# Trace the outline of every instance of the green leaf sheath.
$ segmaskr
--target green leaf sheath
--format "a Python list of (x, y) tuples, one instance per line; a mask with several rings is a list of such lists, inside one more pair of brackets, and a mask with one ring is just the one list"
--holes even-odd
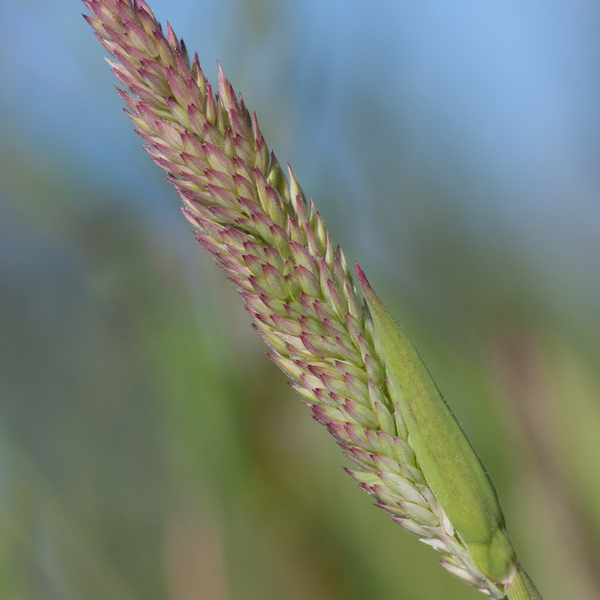
[(357, 267), (358, 278), (373, 320), (377, 347), (387, 369), (389, 390), (394, 402), (399, 405), (402, 417), (406, 424), (411, 445), (429, 486), (446, 513), (451, 523), (468, 549), (475, 564), (487, 578), (497, 582), (508, 581), (515, 569), (516, 556), (505, 530), (505, 523), (495, 490), (482, 464), (446, 403), (415, 348), (371, 288), (363, 272)]

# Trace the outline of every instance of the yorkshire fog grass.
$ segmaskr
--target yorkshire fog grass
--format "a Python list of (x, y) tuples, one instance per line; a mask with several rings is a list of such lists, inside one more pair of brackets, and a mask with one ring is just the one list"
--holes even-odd
[(505, 531), (504, 520), (491, 482), (411, 344), (384, 308), (358, 267), (358, 279), (367, 302), (363, 302), (356, 289), (342, 250), (333, 243), (313, 202), (308, 203), (289, 166), (287, 176), (264, 140), (255, 115), (251, 115), (220, 69), (217, 95), (204, 76), (197, 55), (191, 58), (168, 24), (165, 33), (144, 0), (83, 0), (92, 15), (86, 18), (113, 59), (109, 61), (124, 90), (120, 92), (151, 157), (167, 174), (184, 204), (183, 213), (196, 231), (196, 236), (238, 288), (256, 329), (271, 349), (270, 357), (286, 374), (312, 412), (315, 419), (326, 426), (355, 467), (346, 470), (392, 519), (436, 549), (446, 570), (495, 599), (521, 600), (541, 598), (519, 565)]

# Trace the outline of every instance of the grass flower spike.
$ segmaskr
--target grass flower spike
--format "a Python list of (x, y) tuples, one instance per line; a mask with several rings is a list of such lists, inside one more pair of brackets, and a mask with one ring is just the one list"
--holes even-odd
[(195, 229), (197, 238), (237, 286), (255, 327), (271, 349), (271, 358), (286, 374), (311, 410), (315, 419), (326, 426), (355, 467), (346, 470), (392, 519), (440, 552), (442, 565), (455, 575), (495, 599), (528, 600), (542, 599), (516, 561), (494, 490), (479, 461), (434, 384), (413, 347), (379, 301), (359, 268), (357, 277), (368, 304), (358, 296), (341, 248), (335, 247), (313, 202), (308, 203), (290, 168), (287, 177), (260, 132), (256, 118), (250, 114), (220, 69), (217, 95), (202, 72), (197, 55), (191, 58), (168, 24), (165, 33), (144, 0), (83, 0), (92, 15), (85, 17), (112, 58), (109, 62), (125, 90), (120, 92), (151, 157), (169, 176), (184, 204), (183, 212)]

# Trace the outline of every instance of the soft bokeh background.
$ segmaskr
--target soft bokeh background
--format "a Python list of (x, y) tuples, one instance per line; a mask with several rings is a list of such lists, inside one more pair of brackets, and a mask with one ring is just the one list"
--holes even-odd
[[(267, 359), (233, 289), (195, 241), (179, 212), (177, 197), (142, 150), (113, 87), (115, 82), (76, 0), (0, 2), (0, 468), (0, 598), (24, 600), (307, 600), (475, 599), (481, 597), (437, 567), (436, 554), (388, 520), (343, 472), (341, 453)], [(419, 1), (289, 0), (153, 0), (152, 5), (162, 23), (169, 19), (215, 80), (217, 58), (259, 118), (266, 137), (282, 162), (289, 161), (351, 261), (359, 259), (379, 292), (413, 337), (496, 483), (518, 553), (547, 600), (600, 598), (600, 94), (600, 4), (594, 0)]]

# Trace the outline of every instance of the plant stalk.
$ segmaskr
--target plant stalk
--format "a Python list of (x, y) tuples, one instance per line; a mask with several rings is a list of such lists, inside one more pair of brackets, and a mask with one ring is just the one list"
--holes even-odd
[(529, 577), (518, 562), (517, 565), (517, 569), (513, 578), (506, 590), (508, 600), (542, 600), (542, 597)]

